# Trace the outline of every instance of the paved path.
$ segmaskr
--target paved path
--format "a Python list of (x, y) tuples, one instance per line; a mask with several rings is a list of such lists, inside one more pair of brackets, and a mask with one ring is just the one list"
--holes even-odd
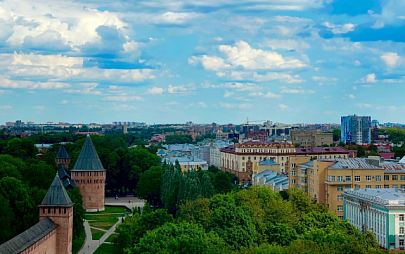
[(92, 240), (91, 228), (87, 220), (86, 219), (84, 223), (86, 235), (86, 241), (82, 249), (77, 253), (80, 254), (93, 254), (95, 251), (101, 244), (106, 243), (105, 240), (114, 232), (116, 228), (121, 222), (123, 217), (118, 217), (118, 222), (114, 225), (102, 236), (100, 240)]
[[(139, 199), (135, 197), (121, 197), (117, 200), (113, 197), (106, 197), (105, 200), (105, 205), (110, 205), (115, 206), (119, 205), (120, 206), (125, 206), (129, 209), (133, 210), (136, 207), (143, 207), (145, 202), (145, 200)], [(128, 202), (131, 201), (130, 203)]]

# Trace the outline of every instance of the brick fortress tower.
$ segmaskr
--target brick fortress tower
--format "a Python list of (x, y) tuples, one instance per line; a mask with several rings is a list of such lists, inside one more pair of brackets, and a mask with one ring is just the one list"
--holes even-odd
[(61, 164), (67, 168), (68, 168), (71, 160), (64, 146), (65, 145), (61, 145), (57, 154), (56, 157), (55, 162), (56, 160), (56, 165), (60, 165)]
[[(55, 249), (57, 254), (72, 254), (73, 221), (73, 206), (74, 204), (71, 200), (61, 182), (57, 174), (47, 193), (42, 202), (39, 206), (39, 220), (41, 221), (50, 219), (54, 224), (58, 225), (56, 229), (56, 246), (47, 246), (46, 250), (47, 249)], [(49, 253), (53, 253), (50, 250)]]
[(88, 134), (79, 156), (74, 167), (70, 172), (71, 174), (71, 178), (75, 184), (78, 186), (83, 197), (83, 207), (87, 212), (104, 211), (105, 189), (105, 184), (106, 174), (105, 170), (102, 165), (91, 139)]

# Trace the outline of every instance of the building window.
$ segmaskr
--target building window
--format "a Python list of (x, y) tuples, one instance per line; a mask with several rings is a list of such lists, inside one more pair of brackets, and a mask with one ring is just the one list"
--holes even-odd
[(242, 157), (242, 160), (245, 160), (245, 157)]
[(284, 166), (284, 163), (282, 163), (282, 166)]
[(381, 176), (379, 175), (377, 176), (375, 176), (376, 181), (379, 182), (381, 181)]
[(296, 176), (296, 171), (291, 171), (291, 175), (294, 176)]
[(245, 168), (242, 168), (242, 171), (245, 172)]
[(338, 195), (337, 198), (338, 201), (343, 201), (343, 196), (342, 195)]
[(252, 158), (249, 156), (248, 159), (249, 160)]
[(359, 184), (358, 186), (357, 184), (355, 187), (355, 190), (359, 190), (360, 188)]
[(389, 181), (389, 175), (384, 175), (384, 181)]
[(392, 181), (398, 181), (398, 175), (392, 175)]
[(355, 176), (355, 182), (360, 182), (361, 180), (361, 176)]
[(376, 189), (381, 189), (381, 185), (376, 185)]
[(351, 176), (346, 176), (345, 179), (347, 182), (351, 182)]
[(389, 188), (389, 185), (384, 185), (384, 188)]
[(399, 246), (402, 247), (404, 246), (404, 239), (400, 239), (399, 242)]
[(392, 188), (397, 189), (398, 189), (398, 185), (393, 185)]
[(331, 181), (335, 181), (335, 176), (327, 176), (330, 178), (327, 180)]
[(337, 181), (343, 182), (343, 176), (337, 176)]
[(343, 211), (343, 205), (338, 205), (338, 211)]
[(296, 180), (294, 179), (292, 179), (291, 182), (292, 184), (296, 184)]
[(399, 217), (399, 221), (402, 221), (403, 223), (404, 219), (404, 214), (400, 214)]
[(405, 185), (401, 185), (401, 189), (405, 189)]
[(256, 160), (256, 157), (254, 157), (254, 160)]
[(344, 220), (344, 216), (338, 216), (339, 219)]
[(343, 191), (343, 186), (337, 186), (337, 191)]
[(371, 188), (371, 185), (366, 185), (366, 188)]
[(366, 181), (371, 181), (371, 176), (367, 175), (369, 176), (366, 176)]
[(404, 233), (404, 227), (400, 227), (399, 230), (399, 234), (403, 235)]

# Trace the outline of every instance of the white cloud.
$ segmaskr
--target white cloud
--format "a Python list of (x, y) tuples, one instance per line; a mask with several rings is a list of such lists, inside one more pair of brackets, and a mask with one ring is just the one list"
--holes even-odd
[(367, 78), (362, 78), (359, 80), (355, 82), (357, 83), (375, 83), (378, 81), (374, 78), (376, 78), (376, 75), (373, 73), (369, 74), (365, 77)]
[(288, 50), (292, 50), (301, 51), (305, 49), (309, 49), (311, 45), (307, 43), (302, 40), (294, 40), (290, 39), (286, 40), (276, 39), (271, 39), (265, 38), (262, 43), (259, 44), (260, 47), (269, 47), (273, 50), (281, 49)]
[(68, 100), (63, 100), (62, 99), (61, 104), (67, 104), (68, 102)]
[(357, 66), (360, 66), (361, 64), (361, 62), (357, 60), (353, 63)]
[(219, 37), (216, 37), (212, 38), (216, 41), (223, 41), (223, 38), (222, 38), (218, 36)]
[(188, 63), (194, 65), (201, 63), (205, 69), (217, 71), (225, 69), (236, 68), (241, 66), (246, 70), (257, 70), (280, 69), (293, 69), (306, 67), (306, 64), (296, 58), (290, 57), (283, 57), (282, 55), (275, 52), (251, 48), (247, 42), (241, 41), (236, 41), (235, 46), (225, 45), (220, 45), (218, 50), (226, 55), (226, 60), (220, 57), (203, 55), (198, 57), (194, 56), (188, 59)]
[(357, 90), (357, 87), (355, 86), (352, 87), (353, 90)]
[(301, 83), (306, 81), (297, 74), (295, 75), (286, 74), (288, 73), (270, 72), (266, 72), (266, 73), (262, 75), (257, 73), (258, 72), (244, 71), (227, 71), (225, 72), (217, 72), (217, 76), (221, 77), (225, 77), (226, 79), (233, 80), (246, 80), (258, 82), (273, 81), (279, 81), (285, 83)]
[(389, 52), (384, 54), (380, 57), (383, 60), (387, 66), (391, 67), (395, 67), (400, 59), (400, 57), (397, 53)]
[(168, 93), (173, 93), (171, 94), (180, 93), (189, 93), (191, 91), (196, 89), (196, 87), (195, 86), (191, 84), (192, 85), (187, 85), (175, 86), (169, 85), (168, 90), (167, 88)]
[(361, 108), (372, 108), (372, 105), (371, 104), (361, 103), (356, 103), (355, 106)]
[(7, 79), (3, 77), (0, 74), (0, 87), (4, 88), (23, 89), (59, 89), (66, 88), (70, 87), (70, 85), (66, 83), (52, 82), (37, 82), (29, 81), (13, 80)]
[(35, 106), (34, 109), (42, 111), (42, 109), (43, 111), (45, 107), (43, 106)]
[(281, 93), (298, 94), (313, 94), (316, 92), (313, 90), (309, 90), (299, 89), (295, 89), (281, 88), (283, 89), (279, 92)]
[(136, 107), (132, 105), (122, 104), (118, 104), (118, 105), (114, 103), (112, 107), (110, 108), (113, 110), (119, 111), (124, 110), (134, 110), (138, 109)]
[(220, 106), (226, 108), (233, 108), (248, 109), (253, 107), (253, 105), (248, 103), (240, 104), (236, 104), (226, 103), (220, 102)]
[(236, 91), (253, 91), (260, 90), (263, 88), (254, 83), (242, 83), (234, 82), (232, 83), (227, 83), (218, 85), (214, 85), (207, 83), (202, 84), (202, 87), (205, 88), (220, 88), (233, 89)]
[(187, 106), (188, 107), (200, 107), (205, 108), (208, 106), (203, 102), (200, 102), (196, 103), (192, 103)]
[(355, 99), (355, 96), (351, 94), (349, 94), (349, 98), (351, 99)]
[(98, 91), (94, 89), (99, 85), (96, 83), (79, 83), (80, 87), (78, 89), (74, 89), (64, 90), (64, 92), (69, 93), (87, 94), (92, 95), (101, 95), (101, 91)]
[(103, 100), (108, 101), (120, 101), (124, 102), (129, 101), (142, 101), (143, 99), (142, 97), (136, 96), (130, 96), (123, 94), (121, 95), (117, 95), (105, 96), (103, 99)]
[(271, 19), (278, 22), (286, 22), (295, 23), (299, 23), (303, 22), (304, 23), (309, 23), (313, 21), (310, 19), (297, 17), (285, 16), (275, 16)]
[(170, 102), (164, 104), (169, 106), (170, 105), (175, 105), (179, 104), (179, 103), (175, 101), (172, 101)]
[(0, 106), (0, 109), (12, 109), (12, 106), (8, 105), (2, 105), (4, 106)]
[(226, 90), (224, 95), (224, 99), (225, 98), (231, 97), (234, 93), (235, 92), (229, 92), (231, 91)]
[(328, 22), (324, 22), (323, 25), (330, 29), (333, 34), (343, 34), (347, 33), (351, 31), (354, 31), (354, 29), (356, 25), (350, 23), (342, 25), (338, 25), (332, 24)]
[(284, 104), (279, 104), (280, 109), (281, 111), (285, 111), (290, 110), (290, 107)]
[(405, 80), (395, 79), (385, 79), (384, 78), (383, 83), (401, 83), (405, 81)]
[(163, 88), (154, 87), (150, 89), (148, 89), (148, 93), (151, 94), (162, 94), (164, 90)]
[(335, 82), (339, 80), (336, 78), (320, 77), (321, 76), (314, 76), (313, 75), (312, 80), (316, 81), (325, 82)]
[(256, 96), (268, 98), (281, 98), (281, 95), (272, 93), (273, 92), (268, 92), (265, 94), (261, 92), (253, 92), (248, 95), (250, 96)]
[(136, 12), (138, 13), (132, 13), (126, 17), (128, 21), (132, 21), (136, 23), (145, 24), (145, 23), (154, 24), (174, 24), (179, 25), (184, 24), (190, 21), (190, 20), (202, 18), (205, 16), (204, 14), (192, 12), (167, 12), (160, 14), (152, 14), (142, 13)]

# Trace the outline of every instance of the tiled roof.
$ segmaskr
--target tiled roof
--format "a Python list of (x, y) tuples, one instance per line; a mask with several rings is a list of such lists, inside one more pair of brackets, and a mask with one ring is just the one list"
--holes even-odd
[(330, 154), (343, 153), (348, 154), (348, 151), (345, 149), (341, 147), (304, 147), (302, 148), (296, 148), (296, 152), (298, 155), (303, 154)]
[(105, 171), (101, 162), (99, 158), (96, 150), (92, 142), (90, 135), (87, 135), (85, 142), (81, 150), (81, 152), (76, 162), (74, 168), (70, 171)]
[(65, 189), (68, 190), (72, 189), (77, 188), (77, 186), (72, 180), (68, 178), (69, 179), (67, 179), (62, 183)]
[(395, 153), (378, 153), (378, 155), (385, 159), (394, 159), (395, 155)]
[(378, 166), (372, 165), (370, 164), (368, 159), (364, 158), (349, 158), (345, 159), (341, 158), (336, 158), (332, 159), (323, 159), (318, 161), (335, 161), (336, 163), (328, 167), (330, 169), (382, 169), (384, 168)]
[(156, 153), (159, 154), (166, 154), (166, 152), (162, 149), (161, 149)]
[(310, 161), (300, 164), (299, 165), (299, 166), (313, 168), (314, 166), (314, 161)]
[(280, 165), (272, 160), (268, 159), (267, 159), (263, 161), (261, 161), (260, 160), (259, 165)]
[(59, 226), (53, 222), (48, 218), (46, 218), (25, 231), (6, 242), (0, 245), (0, 254), (16, 254), (21, 252), (37, 242), (39, 240)]
[(70, 172), (63, 164), (59, 164), (58, 167), (58, 175), (60, 179), (68, 178), (72, 177), (70, 176)]
[(65, 145), (61, 145), (58, 152), (56, 156), (57, 159), (68, 159), (70, 158), (64, 146)]
[(393, 205), (397, 206), (400, 205), (404, 206), (405, 204), (405, 195), (402, 191), (395, 188), (387, 189), (381, 189), (365, 188), (367, 189), (353, 190), (348, 190), (343, 193), (347, 195), (357, 198), (370, 201), (384, 205)]
[(69, 207), (73, 205), (73, 203), (67, 193), (63, 185), (62, 184), (58, 175), (57, 174), (51, 185), (42, 202), (39, 206), (39, 207), (50, 206), (56, 206)]
[(385, 170), (384, 172), (388, 173), (392, 172), (393, 173), (400, 171), (405, 171), (405, 164), (389, 163), (382, 163), (382, 167), (383, 166)]

